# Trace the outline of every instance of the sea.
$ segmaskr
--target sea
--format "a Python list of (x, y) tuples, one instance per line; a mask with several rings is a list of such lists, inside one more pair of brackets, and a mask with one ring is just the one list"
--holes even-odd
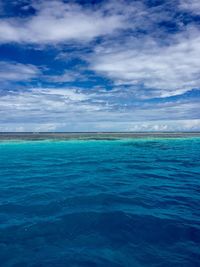
[(53, 139), (48, 136), (39, 138), (37, 134), (28, 138), (13, 135), (8, 138), (0, 137), (0, 267), (127, 267), (200, 267), (200, 137), (193, 135), (142, 135), (134, 136), (126, 135), (92, 136), (60, 138), (56, 135)]

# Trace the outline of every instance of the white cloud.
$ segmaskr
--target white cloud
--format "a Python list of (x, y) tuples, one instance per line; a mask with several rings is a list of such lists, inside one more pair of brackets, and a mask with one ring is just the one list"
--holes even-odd
[(56, 98), (57, 97), (62, 97), (66, 102), (66, 100), (78, 102), (88, 100), (89, 98), (83, 91), (76, 89), (57, 88), (56, 89), (48, 88), (44, 88), (46, 89), (40, 88), (42, 89), (36, 89), (32, 91), (36, 93), (36, 94), (40, 94), (44, 96), (44, 97), (47, 96), (47, 97), (52, 95), (52, 96)]
[(27, 123), (9, 123), (1, 124), (0, 127), (0, 132), (51, 132), (61, 129), (59, 128), (65, 126), (65, 124), (61, 123), (33, 123), (29, 122)]
[(133, 123), (126, 129), (129, 131), (152, 131), (163, 132), (170, 131), (168, 132), (174, 131), (178, 131), (176, 132), (183, 131), (199, 131), (200, 129), (200, 119), (195, 119), (193, 120), (176, 120), (156, 121), (152, 121), (137, 123)]
[(95, 104), (88, 102), (90, 98), (87, 94), (76, 89), (68, 89), (58, 88), (54, 89), (50, 88), (35, 88), (37, 89), (28, 90), (24, 92), (9, 92), (5, 94), (0, 97), (0, 111), (1, 123), (6, 120), (15, 122), (18, 121), (25, 121), (29, 122), (30, 120), (39, 121), (44, 121), (49, 120), (56, 121), (57, 119), (62, 120), (66, 118), (72, 119), (77, 116), (78, 113), (86, 113), (96, 111), (100, 108)]
[[(2, 131), (10, 127), (18, 127), (24, 127), (25, 130), (44, 131), (58, 130), (67, 131), (125, 131), (172, 130), (199, 130), (198, 109), (199, 103), (194, 99), (181, 101), (161, 103), (142, 103), (138, 104), (134, 103), (130, 104), (128, 101), (128, 94), (125, 99), (126, 105), (114, 96), (116, 92), (107, 92), (104, 90), (95, 91), (63, 88), (37, 88), (23, 92), (10, 92), (0, 96), (0, 122)], [(123, 96), (123, 89), (120, 95)]]
[[(53, 44), (77, 41), (90, 41), (97, 37), (112, 34), (112, 38), (108, 39), (97, 47), (91, 57), (80, 52), (79, 57), (89, 60), (91, 69), (106, 76), (114, 81), (115, 85), (128, 85), (142, 98), (161, 97), (165, 97), (182, 94), (192, 89), (199, 89), (200, 85), (200, 48), (199, 44), (200, 40), (200, 31), (198, 27), (191, 26), (186, 28), (181, 28), (182, 31), (172, 36), (169, 34), (165, 36), (163, 34), (157, 24), (163, 21), (170, 21), (171, 17), (170, 12), (166, 9), (164, 4), (158, 7), (150, 8), (137, 1), (132, 4), (125, 5), (124, 1), (115, 2), (111, 1), (103, 5), (88, 7), (83, 7), (77, 4), (67, 3), (60, 1), (37, 1), (33, 4), (37, 14), (23, 18), (6, 18), (0, 20), (0, 42), (10, 42), (44, 44)], [(18, 69), (22, 68), (22, 64), (15, 65), (16, 70), (2, 71), (0, 79), (20, 80), (27, 79), (28, 76), (33, 77), (37, 71), (35, 66), (27, 65), (31, 73), (26, 73), (22, 69), (22, 75), (18, 75)], [(80, 78), (80, 74), (67, 70), (61, 75), (46, 76), (52, 82), (58, 83), (71, 82)], [(120, 29), (130, 30), (135, 30), (137, 34), (123, 34)], [(147, 30), (148, 34), (138, 34), (138, 29)], [(187, 0), (181, 2), (182, 8), (187, 4)], [(196, 7), (198, 2), (193, 0), (192, 5)], [(164, 37), (164, 41), (162, 41), (160, 35)], [(60, 55), (66, 55), (62, 51)], [(113, 35), (117, 31), (118, 35)], [(45, 80), (45, 76), (41, 77)]]
[(63, 73), (59, 75), (52, 75), (46, 76), (46, 80), (47, 79), (53, 82), (58, 83), (72, 82), (77, 80), (84, 79), (83, 75), (78, 71), (65, 70), (64, 73)]
[[(125, 1), (110, 1), (101, 5), (81, 5), (54, 1), (32, 1), (36, 14), (23, 17), (0, 18), (0, 43), (17, 43), (26, 49), (26, 44), (43, 45), (41, 49), (48, 49), (47, 44), (53, 45), (62, 44), (56, 47), (60, 53), (55, 59), (70, 60), (75, 58), (74, 62), (83, 62), (75, 69), (70, 63), (68, 69), (62, 70), (64, 64), (58, 67), (58, 62), (51, 68), (47, 66), (50, 75), (42, 73), (42, 68), (32, 65), (5, 61), (0, 63), (0, 81), (8, 90), (0, 94), (0, 116), (1, 130), (15, 130), (52, 131), (57, 130), (80, 131), (143, 131), (200, 130), (199, 121), (199, 100), (191, 97), (185, 98), (177, 98), (153, 101), (149, 101), (146, 99), (158, 97), (165, 98), (171, 96), (180, 95), (191, 90), (200, 88), (200, 27), (191, 23), (185, 27), (181, 20), (181, 16), (174, 16), (175, 12), (164, 3), (155, 7), (146, 7), (141, 0), (125, 5)], [(28, 88), (20, 90), (17, 82), (24, 81), (31, 81), (36, 78), (37, 82), (60, 83), (73, 82), (84, 78), (85, 73), (86, 78), (95, 77), (99, 86), (92, 89), (62, 88)], [(188, 5), (189, 1), (183, 0), (179, 6), (180, 10), (186, 10), (198, 15), (198, 2), (194, 0)], [(113, 87), (110, 91), (100, 88), (104, 81), (94, 74), (92, 70), (113, 81)], [(165, 23), (175, 23), (176, 33), (171, 34), (161, 25)], [(85, 43), (98, 37), (102, 37), (97, 42)], [(45, 61), (44, 56), (44, 65), (48, 64), (49, 60)], [(55, 74), (54, 69), (57, 73), (62, 71), (61, 75)], [(176, 2), (175, 9), (179, 9)], [(110, 83), (104, 82), (110, 87)], [(50, 57), (50, 53), (45, 56)], [(8, 86), (11, 81), (11, 87)]]
[(7, 62), (3, 61), (5, 62), (0, 62), (0, 81), (2, 82), (11, 81), (24, 81), (32, 79), (36, 77), (40, 74), (40, 70), (35, 66), (30, 64), (22, 64), (14, 62)]
[(0, 20), (0, 42), (3, 43), (11, 42), (41, 44), (51, 44), (62, 43), (68, 41), (89, 41), (97, 37), (107, 35), (113, 33), (116, 29), (125, 28), (124, 16), (114, 13), (105, 14), (103, 9), (86, 9), (76, 4), (65, 4), (61, 1), (45, 1), (35, 4), (36, 14), (30, 17), (24, 18), (5, 18)]
[(154, 96), (161, 97), (171, 96), (181, 94), (192, 89), (200, 89), (200, 31), (194, 27), (187, 29), (185, 32), (174, 35), (173, 38), (169, 39), (167, 45), (160, 44), (160, 42), (155, 39), (150, 37), (133, 39), (129, 38), (124, 44), (119, 43), (112, 46), (112, 43), (107, 43), (97, 48), (91, 60), (91, 66), (95, 71), (105, 75), (115, 82), (118, 85), (128, 85), (147, 89), (147, 95), (149, 90), (154, 90)]
[(12, 123), (2, 123), (0, 126), (0, 132), (24, 132), (28, 131), (39, 132), (65, 131), (70, 132), (92, 132), (96, 131), (99, 132), (103, 131), (112, 132), (117, 132), (121, 131), (128, 132), (128, 131), (133, 132), (181, 132), (200, 131), (200, 120), (169, 120), (164, 122), (162, 121), (145, 121), (140, 123), (132, 122), (105, 122), (107, 121), (102, 122), (88, 121), (76, 123), (66, 120), (66, 122), (60, 123), (55, 122), (50, 123), (40, 122), (34, 123), (30, 122), (22, 123), (24, 122), (18, 123), (20, 122)]
[(198, 0), (180, 0), (179, 8), (185, 11), (188, 11), (194, 14), (200, 15), (200, 1)]

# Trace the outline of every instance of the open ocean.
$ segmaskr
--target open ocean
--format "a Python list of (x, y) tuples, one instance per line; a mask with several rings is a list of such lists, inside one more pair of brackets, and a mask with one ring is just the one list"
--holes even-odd
[(80, 267), (84, 266), (121, 267), (200, 267), (200, 138), (191, 137), (181, 138), (149, 138), (109, 140), (82, 140), (4, 141), (0, 141), (0, 267)]

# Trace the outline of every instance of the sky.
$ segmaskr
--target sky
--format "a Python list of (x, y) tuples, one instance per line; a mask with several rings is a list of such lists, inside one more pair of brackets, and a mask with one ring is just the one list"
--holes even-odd
[(65, 131), (69, 132), (96, 131), (200, 131), (200, 1), (196, 0), (110, 0), (105, 1), (85, 0), (73, 1), (55, 0), (0, 0), (0, 131), (4, 132), (9, 131)]

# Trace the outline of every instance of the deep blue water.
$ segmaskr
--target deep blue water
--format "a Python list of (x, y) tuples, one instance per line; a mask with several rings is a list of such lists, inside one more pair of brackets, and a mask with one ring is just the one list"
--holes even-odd
[(184, 139), (144, 139), (109, 141), (76, 141), (54, 142), (47, 141), (29, 142), (0, 143), (0, 267), (38, 267), (113, 266), (142, 267), (146, 266), (167, 267), (187, 267), (200, 266), (200, 138)]

